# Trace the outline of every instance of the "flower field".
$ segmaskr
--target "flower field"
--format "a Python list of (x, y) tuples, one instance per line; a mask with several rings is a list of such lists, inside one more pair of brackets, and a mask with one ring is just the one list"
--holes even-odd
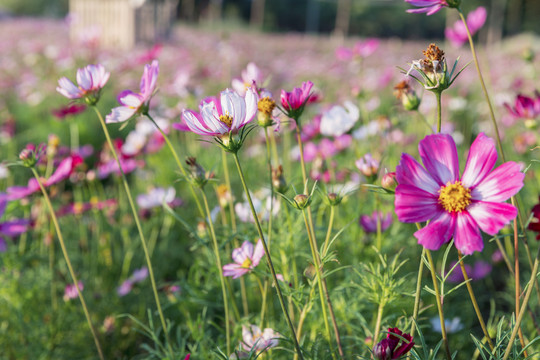
[[(538, 37), (522, 35), (488, 47), (469, 45), (486, 19), (486, 9), (480, 7), (446, 30), (447, 41), (404, 42), (398, 39), (348, 38), (176, 27), (169, 41), (127, 51), (98, 48), (95, 33), (70, 42), (67, 22), (37, 19), (0, 20), (1, 45), (0, 68), (0, 334), (0, 359), (488, 359), (537, 359), (540, 355), (539, 243), (540, 223), (538, 148), (540, 112)], [(452, 0), (407, 0), (416, 12), (456, 11)]]

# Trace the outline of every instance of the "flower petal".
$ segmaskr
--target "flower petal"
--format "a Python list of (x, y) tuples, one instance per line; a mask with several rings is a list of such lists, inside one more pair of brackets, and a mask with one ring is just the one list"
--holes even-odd
[(523, 186), (523, 181), (525, 174), (520, 171), (520, 166), (514, 162), (506, 162), (498, 167), (488, 175), (472, 190), (471, 195), (472, 199), (490, 202), (504, 202), (517, 193)]
[(190, 110), (184, 110), (182, 113), (182, 117), (185, 123), (190, 130), (195, 133), (201, 135), (217, 135), (218, 133), (214, 131), (210, 131), (209, 127), (206, 124), (200, 114)]
[(228, 264), (223, 266), (223, 276), (232, 276), (234, 280), (235, 279), (249, 272), (249, 269), (245, 268), (238, 264), (234, 263), (232, 264)]
[(250, 259), (250, 262), (253, 254), (253, 244), (252, 244), (248, 241), (244, 241), (240, 248), (234, 249), (232, 255), (233, 260), (238, 264), (242, 264), (246, 259)]
[(0, 232), (2, 235), (9, 236), (16, 236), (21, 234), (27, 231), (28, 230), (28, 226), (30, 223), (30, 221), (26, 219), (16, 219), (18, 220), (13, 220), (2, 223), (0, 223)]
[(464, 186), (468, 188), (473, 188), (484, 179), (493, 168), (497, 160), (497, 153), (493, 139), (486, 136), (482, 133), (480, 133), (471, 146), (463, 174), (461, 180)]
[(243, 119), (239, 127), (241, 128), (243, 126), (252, 120), (256, 114), (258, 109), (258, 97), (254, 90), (250, 88), (246, 91), (245, 100), (246, 112), (245, 119)]
[(456, 146), (452, 137), (446, 134), (427, 135), (419, 144), (419, 152), (426, 169), (441, 186), (446, 184), (448, 182), (455, 182), (459, 177), (459, 163)]
[(260, 262), (260, 261), (265, 254), (265, 253), (261, 238), (259, 241), (258, 241), (252, 256), (252, 268), (256, 267)]
[(462, 211), (456, 215), (456, 222), (454, 234), (455, 245), (457, 249), (466, 255), (471, 255), (475, 251), (482, 251), (484, 245), (478, 225), (470, 214), (466, 211)]
[(513, 205), (506, 203), (502, 203), (484, 202), (480, 201), (478, 202), (474, 202), (468, 206), (467, 210), (481, 229), (486, 233), (490, 235), (495, 235), (509, 222), (517, 216), (517, 208)]
[(432, 194), (436, 194), (439, 190), (440, 186), (426, 170), (411, 156), (409, 154), (403, 153), (399, 164), (396, 168), (396, 178), (399, 184), (412, 185), (425, 191)]
[(441, 211), (438, 202), (438, 196), (424, 191), (412, 185), (401, 184), (396, 188), (395, 201), (395, 211), (400, 221), (405, 222), (419, 222), (431, 219), (435, 216), (437, 212)]
[(245, 101), (239, 94), (229, 89), (225, 89), (227, 90), (222, 91), (220, 96), (221, 108), (224, 115), (228, 115), (232, 117), (232, 122), (230, 130), (237, 130), (245, 119), (246, 111), (246, 106)]
[(445, 211), (440, 211), (432, 221), (428, 225), (414, 233), (414, 235), (418, 240), (419, 244), (430, 250), (438, 250), (442, 244), (449, 241), (454, 231), (455, 223), (455, 216)]

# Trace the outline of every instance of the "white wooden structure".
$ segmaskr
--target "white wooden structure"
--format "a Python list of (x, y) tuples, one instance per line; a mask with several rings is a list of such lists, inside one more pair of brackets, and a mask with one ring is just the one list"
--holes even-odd
[(176, 15), (177, 0), (69, 0), (69, 9), (71, 18), (70, 37), (72, 41), (96, 41), (98, 46), (109, 48), (130, 49), (138, 42), (153, 42), (164, 39), (168, 34)]

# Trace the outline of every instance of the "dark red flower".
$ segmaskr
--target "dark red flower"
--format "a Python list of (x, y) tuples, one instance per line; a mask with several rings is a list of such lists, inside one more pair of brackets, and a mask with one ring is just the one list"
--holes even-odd
[(74, 115), (78, 114), (82, 112), (86, 109), (86, 106), (82, 104), (74, 104), (72, 105), (63, 107), (58, 109), (54, 109), (51, 111), (53, 115), (62, 120), (63, 119), (67, 116), (70, 115)]
[[(401, 331), (397, 328), (389, 328), (388, 331), (387, 337), (375, 345), (373, 349), (373, 354), (376, 360), (384, 360), (399, 359), (411, 350), (414, 345), (413, 339), (410, 334), (406, 334)], [(401, 342), (400, 346), (397, 345)]]
[(537, 233), (536, 240), (540, 240), (540, 195), (539, 197), (539, 203), (537, 204), (533, 207), (531, 213), (532, 211), (533, 218), (529, 224), (528, 227), (529, 230)]

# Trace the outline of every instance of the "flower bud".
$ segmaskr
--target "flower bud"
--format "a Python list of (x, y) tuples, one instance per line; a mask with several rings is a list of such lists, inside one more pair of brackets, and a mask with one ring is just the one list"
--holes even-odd
[(300, 210), (302, 210), (309, 206), (311, 202), (311, 197), (303, 194), (299, 194), (294, 197), (294, 199), (295, 207)]
[(381, 182), (381, 186), (385, 189), (393, 191), (397, 186), (398, 184), (396, 178), (396, 173), (394, 172), (389, 172), (391, 173), (387, 173), (382, 177)]
[(377, 160), (373, 159), (370, 152), (363, 157), (357, 160), (355, 164), (360, 171), (368, 180), (368, 181), (373, 182), (377, 178), (377, 174), (379, 169), (379, 163)]
[(28, 167), (34, 167), (41, 157), (45, 149), (45, 145), (41, 144), (36, 148), (33, 144), (29, 144), (26, 148), (21, 151), (18, 158), (22, 161), (23, 166)]
[(391, 351), (390, 347), (388, 343), (388, 339), (383, 339), (383, 340), (376, 344), (373, 349), (373, 355), (376, 360), (390, 360), (391, 358)]
[(406, 80), (403, 80), (394, 87), (394, 94), (398, 100), (401, 100), (402, 104), (405, 109), (409, 111), (413, 111), (417, 110), (420, 104), (421, 100)]
[(343, 198), (343, 197), (337, 194), (332, 192), (332, 193), (327, 194), (326, 199), (327, 197), (327, 201), (330, 206), (336, 206), (340, 204)]
[(211, 174), (207, 173), (204, 168), (197, 163), (196, 158), (192, 157), (188, 157), (186, 160), (186, 164), (189, 166), (190, 172), (190, 179), (194, 185), (202, 189), (206, 184), (211, 176)]
[(286, 192), (288, 187), (284, 177), (283, 174), (283, 169), (281, 165), (280, 165), (276, 168), (272, 168), (272, 184), (273, 186), (275, 191), (282, 194)]

